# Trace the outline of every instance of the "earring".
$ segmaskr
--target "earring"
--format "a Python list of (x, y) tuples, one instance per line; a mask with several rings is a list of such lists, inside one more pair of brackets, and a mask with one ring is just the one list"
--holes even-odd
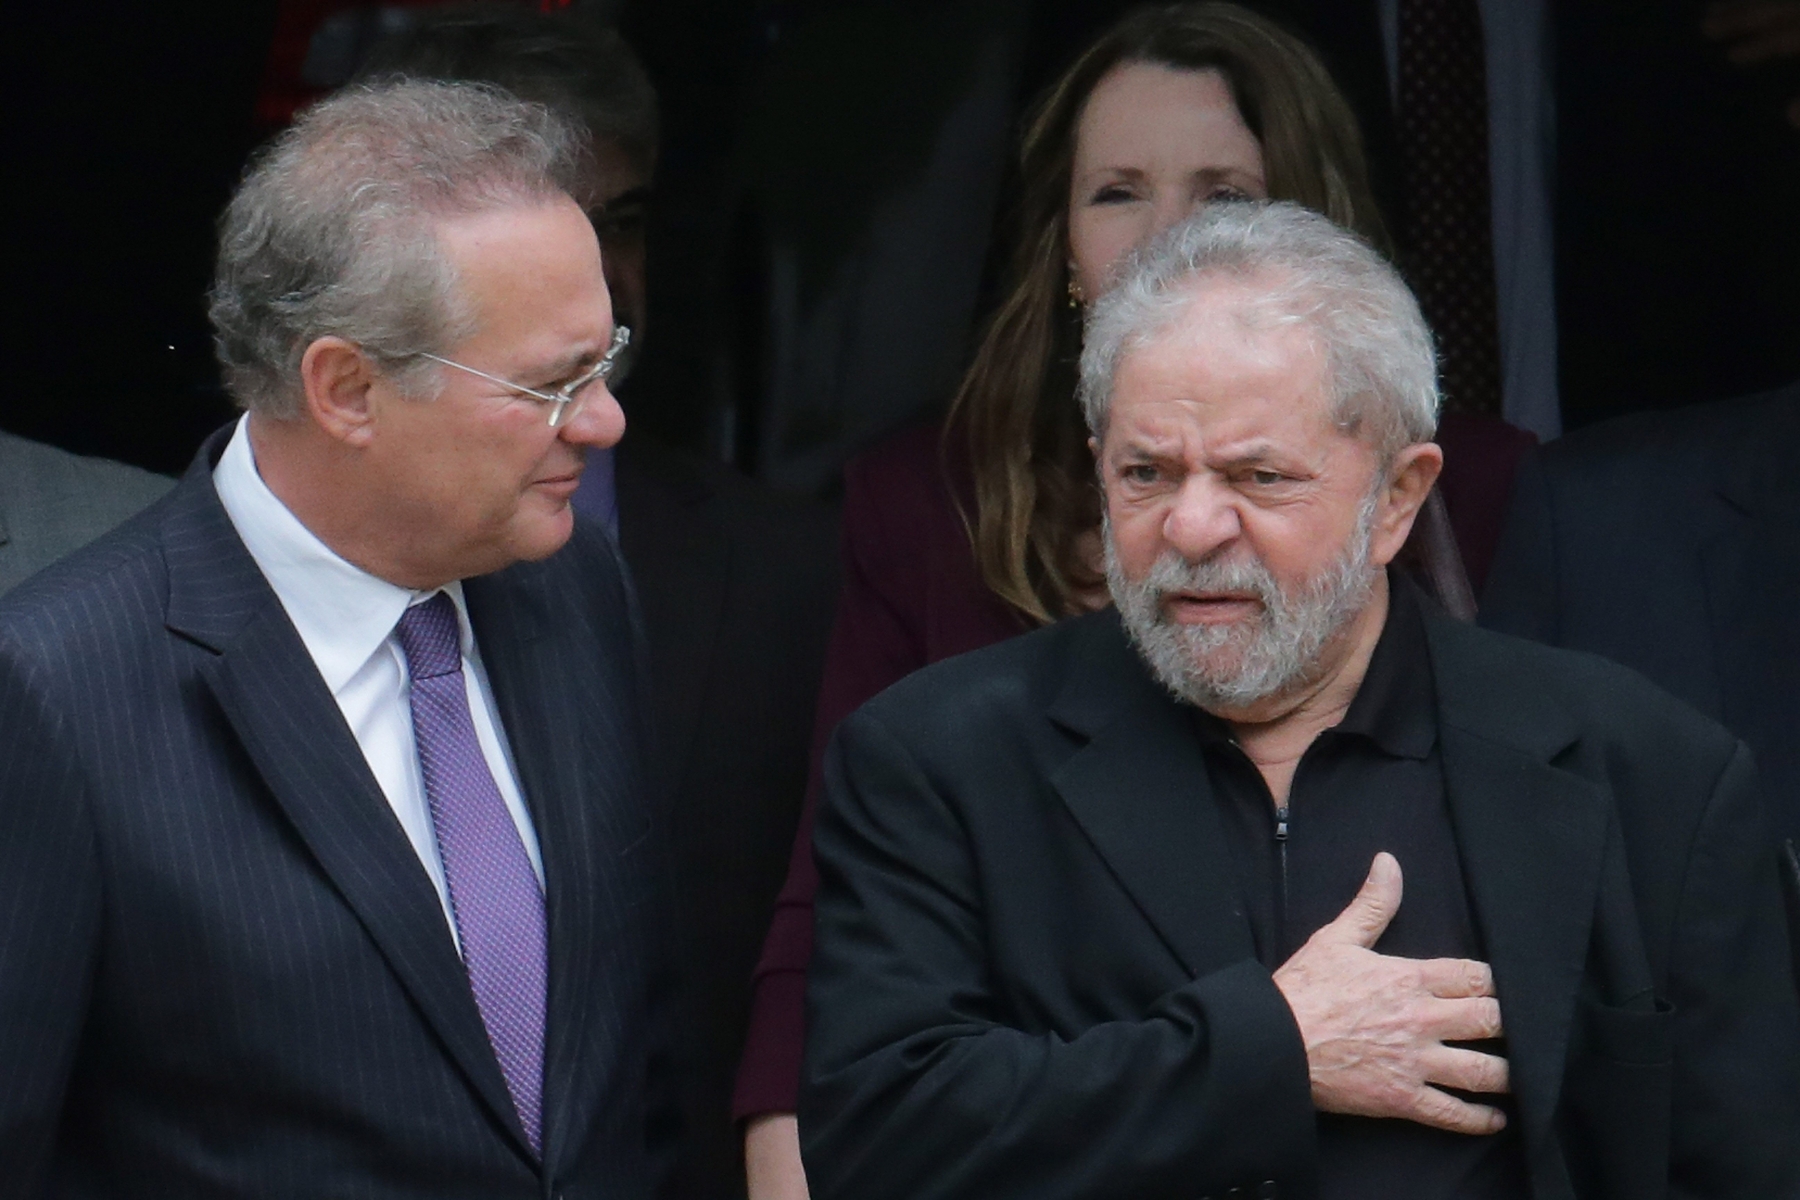
[(1080, 309), (1086, 305), (1086, 299), (1076, 274), (1076, 270), (1072, 261), (1069, 265), (1069, 273), (1067, 285), (1068, 307), (1072, 310)]

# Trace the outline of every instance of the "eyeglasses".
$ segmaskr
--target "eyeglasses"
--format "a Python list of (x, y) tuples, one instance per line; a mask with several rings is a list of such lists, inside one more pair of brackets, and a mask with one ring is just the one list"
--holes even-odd
[(619, 355), (630, 344), (631, 332), (627, 326), (616, 326), (608, 348), (594, 367), (576, 379), (551, 392), (530, 388), (433, 354), (425, 353), (420, 356), (478, 377), (539, 401), (549, 406), (548, 426), (555, 428), (579, 414), (593, 390), (592, 386), (609, 378), (615, 368)]

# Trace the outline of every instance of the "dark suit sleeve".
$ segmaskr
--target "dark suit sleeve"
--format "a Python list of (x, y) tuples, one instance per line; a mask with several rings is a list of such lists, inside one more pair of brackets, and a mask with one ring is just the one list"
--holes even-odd
[(1741, 745), (1717, 785), (1696, 839), (1681, 896), (1667, 996), (1675, 1011), (1675, 1066), (1670, 1195), (1675, 1198), (1800, 1196), (1800, 1007), (1790, 963), (1774, 841), (1769, 832), (1749, 754)]
[(58, 723), (7, 641), (0, 639), (0, 846), (0, 1199), (38, 1195), (54, 1139), (90, 989), (100, 910), (95, 840), (85, 809), (79, 770), (58, 744)]
[(865, 710), (844, 724), (828, 758), (825, 797), (814, 837), (821, 875), (816, 951), (809, 977), (807, 1062), (799, 1109), (803, 1149), (811, 1190), (819, 1200), (932, 1200), (939, 1197), (1029, 1197), (1034, 1200), (1203, 1194), (1311, 1173), (1315, 1134), (1305, 1055), (1293, 1018), (1265, 969), (1249, 961), (1209, 974), (1152, 1002), (1139, 1019), (1100, 1022), (1070, 1037), (1028, 1030), (1018, 983), (998, 979), (986, 942), (993, 928), (985, 896), (1002, 885), (981, 875), (954, 801), (940, 791), (917, 758)]
[(1479, 622), (1489, 628), (1553, 645), (1558, 644), (1559, 631), (1556, 523), (1551, 486), (1539, 453), (1533, 451), (1520, 463), (1514, 482), (1509, 514), (1487, 578), (1480, 605)]

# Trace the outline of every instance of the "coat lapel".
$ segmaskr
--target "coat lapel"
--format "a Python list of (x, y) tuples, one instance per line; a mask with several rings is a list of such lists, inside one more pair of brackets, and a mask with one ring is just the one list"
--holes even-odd
[(616, 1015), (606, 1012), (594, 980), (606, 978), (626, 987), (635, 933), (624, 924), (633, 900), (618, 893), (628, 883), (617, 857), (634, 849), (646, 831), (644, 807), (620, 801), (643, 793), (632, 767), (638, 760), (629, 636), (620, 636), (621, 661), (602, 660), (574, 633), (595, 620), (621, 631), (631, 628), (627, 612), (583, 614), (570, 597), (551, 586), (545, 564), (521, 564), (496, 577), (467, 580), (464, 588), (474, 632), (538, 838), (545, 870), (549, 981), (546, 1057), (544, 1161), (554, 1170), (563, 1149), (580, 1138), (606, 1081), (581, 1065), (610, 1055), (592, 1048), (592, 1040), (609, 1038)]
[(166, 623), (172, 632), (214, 652), (198, 673), (279, 806), (325, 874), (333, 881), (453, 1060), (526, 1154), (530, 1152), (489, 1043), (436, 893), (385, 799), (339, 710), (278, 600), (236, 534), (211, 484), (211, 466), (225, 443), (215, 435), (187, 477), (163, 527), (171, 590)]
[(1191, 978), (1256, 955), (1214, 803), (1198, 737), (1183, 709), (1154, 683), (1127, 642), (1115, 616), (1090, 618), (1069, 676), (1051, 712), (1052, 719), (1088, 741), (1053, 776), (1053, 785), (1097, 851)]
[(1547, 705), (1519, 702), (1538, 693), (1506, 656), (1501, 640), (1439, 619), (1430, 623), (1430, 642), (1438, 693), (1446, 792), (1476, 919), (1485, 942), (1504, 1016), (1513, 1091), (1538, 1196), (1571, 1194), (1567, 1171), (1554, 1131), (1576, 1001), (1586, 965), (1605, 858), (1612, 805), (1606, 789), (1550, 764), (1577, 740), (1578, 729), (1567, 715)]
[[(1776, 784), (1800, 780), (1800, 692), (1792, 686), (1793, 664), (1800, 660), (1800, 488), (1792, 471), (1766, 471), (1743, 478), (1727, 476), (1721, 499), (1726, 508), (1725, 529), (1700, 549), (1700, 566), (1706, 586), (1709, 630), (1716, 657), (1722, 703), (1720, 720), (1752, 746), (1764, 777)], [(1763, 430), (1769, 445), (1789, 446), (1796, 422), (1787, 421), (1788, 431)], [(1781, 810), (1788, 834), (1800, 833), (1800, 811), (1790, 803)]]

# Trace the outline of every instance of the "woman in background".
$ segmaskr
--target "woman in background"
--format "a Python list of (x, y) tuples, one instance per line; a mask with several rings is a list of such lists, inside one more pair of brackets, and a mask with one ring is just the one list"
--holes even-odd
[[(810, 956), (815, 872), (811, 851), (811, 819), (824, 743), (840, 720), (879, 691), (927, 664), (1108, 603), (1099, 540), (1100, 503), (1086, 429), (1074, 396), (1083, 311), (1131, 249), (1212, 201), (1271, 198), (1305, 203), (1390, 253), (1389, 237), (1373, 199), (1360, 134), (1350, 109), (1314, 52), (1279, 26), (1233, 4), (1197, 3), (1135, 12), (1108, 31), (1069, 68), (1038, 106), (1023, 139), (1007, 288), (942, 427), (905, 432), (847, 465), (843, 524), (844, 585), (818, 706), (813, 782), (758, 973), (735, 1109), (745, 1129), (750, 1200), (793, 1200), (806, 1194), (793, 1115), (802, 1056), (805, 971)], [(1449, 607), (1469, 611), (1468, 589), (1440, 506), (1414, 561)], [(1504, 476), (1531, 438), (1495, 421), (1458, 431), (1470, 458), (1505, 460)]]

